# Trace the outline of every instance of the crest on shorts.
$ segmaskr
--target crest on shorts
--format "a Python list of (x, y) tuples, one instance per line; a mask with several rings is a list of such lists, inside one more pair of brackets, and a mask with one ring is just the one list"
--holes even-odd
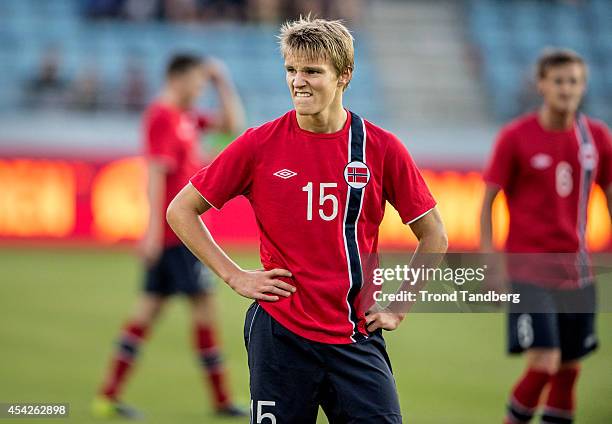
[(361, 189), (365, 187), (368, 183), (370, 179), (370, 171), (367, 165), (360, 161), (352, 161), (345, 166), (344, 173), (344, 177), (347, 184), (351, 187), (357, 189)]

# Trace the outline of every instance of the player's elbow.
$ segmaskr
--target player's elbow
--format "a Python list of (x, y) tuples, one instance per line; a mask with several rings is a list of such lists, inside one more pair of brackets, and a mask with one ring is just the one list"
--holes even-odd
[(423, 235), (421, 242), (424, 238), (425, 243), (429, 245), (431, 249), (437, 252), (443, 253), (447, 251), (448, 247), (448, 236), (445, 228), (442, 222), (440, 221), (433, 225), (429, 226)]
[(443, 225), (436, 228), (431, 236), (435, 243), (438, 247), (438, 251), (442, 253), (447, 251), (448, 247), (448, 236), (446, 231)]
[(421, 237), (417, 236), (419, 243), (425, 251), (429, 252), (444, 253), (448, 250), (448, 237), (443, 225), (441, 226), (432, 226), (428, 228), (419, 235)]
[(448, 249), (449, 243), (448, 236), (446, 232), (447, 231), (443, 231), (442, 242), (443, 250), (446, 252)]
[(170, 203), (166, 210), (166, 220), (170, 227), (175, 231), (177, 224), (180, 220), (180, 214), (181, 216), (180, 209), (179, 201), (176, 196)]

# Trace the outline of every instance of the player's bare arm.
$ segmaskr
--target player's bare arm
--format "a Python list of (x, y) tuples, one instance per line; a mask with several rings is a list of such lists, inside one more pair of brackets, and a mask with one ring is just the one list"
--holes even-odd
[(493, 184), (486, 184), (481, 210), (480, 219), (480, 250), (487, 253), (493, 252), (492, 217), (492, 208), (495, 199), (501, 188)]
[(269, 301), (276, 301), (283, 297), (289, 297), (296, 289), (291, 285), (278, 279), (278, 277), (291, 277), (289, 270), (275, 269), (268, 271), (250, 271), (241, 269), (216, 243), (200, 217), (204, 213), (211, 208), (210, 204), (205, 200), (191, 184), (187, 184), (172, 201), (167, 209), (166, 216), (168, 223), (185, 245), (193, 252), (195, 256), (212, 270), (235, 291), (239, 294), (250, 299)]
[(164, 205), (165, 183), (165, 177), (167, 170), (166, 165), (160, 161), (155, 159), (147, 159), (147, 194), (149, 205), (149, 221), (147, 229), (139, 247), (140, 256), (147, 265), (152, 265), (157, 261), (161, 253), (163, 246), (163, 225)]
[[(410, 263), (410, 267), (434, 267), (438, 265), (448, 247), (448, 238), (441, 218), (437, 208), (435, 208), (421, 218), (409, 224), (412, 231), (418, 240), (418, 244)], [(366, 326), (368, 331), (372, 332), (380, 328), (387, 330), (395, 330), (405, 317), (406, 313), (374, 312), (372, 311), (366, 315)]]
[(245, 113), (239, 96), (231, 80), (224, 64), (218, 60), (209, 58), (203, 66), (205, 73), (217, 91), (220, 105), (220, 109), (218, 117), (211, 122), (213, 129), (230, 134), (236, 134), (240, 132), (245, 124)]
[[(493, 240), (493, 229), (492, 216), (493, 204), (497, 196), (501, 189), (498, 185), (487, 183), (485, 187), (485, 191), (482, 203), (480, 217), (480, 252), (487, 254), (491, 254), (495, 252)], [(486, 288), (502, 292), (506, 290), (504, 257), (500, 255), (487, 255), (488, 266), (490, 275), (486, 280)]]
[(448, 241), (445, 228), (437, 208), (435, 208), (421, 218), (409, 224), (412, 231), (419, 241), (415, 252), (415, 256), (412, 260), (413, 264), (420, 253), (434, 254), (439, 252), (440, 256), (445, 253), (448, 247)]

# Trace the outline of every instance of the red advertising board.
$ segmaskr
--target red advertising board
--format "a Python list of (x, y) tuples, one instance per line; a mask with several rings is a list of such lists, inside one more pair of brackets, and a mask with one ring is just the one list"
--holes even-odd
[[(79, 159), (41, 158), (17, 156), (0, 157), (0, 240), (5, 244), (15, 242), (71, 242), (91, 244), (111, 244), (133, 242), (141, 236), (147, 225), (147, 204), (145, 192), (145, 167), (141, 157)], [(437, 201), (449, 235), (450, 249), (455, 250), (472, 250), (478, 247), (479, 209), (484, 187), (479, 172), (424, 169), (423, 174)], [(212, 233), (220, 243), (256, 245), (257, 231), (254, 217), (246, 199), (238, 198), (229, 203), (220, 211), (211, 211), (203, 216)], [(589, 208), (588, 243), (593, 251), (609, 249), (610, 221), (603, 192), (596, 187)], [(409, 229), (402, 224), (396, 212), (389, 205), (380, 232), (381, 247), (402, 248), (413, 246), (415, 241)], [(496, 227), (494, 232), (498, 246), (502, 243), (507, 230), (508, 216), (504, 200), (500, 197), (494, 207)]]

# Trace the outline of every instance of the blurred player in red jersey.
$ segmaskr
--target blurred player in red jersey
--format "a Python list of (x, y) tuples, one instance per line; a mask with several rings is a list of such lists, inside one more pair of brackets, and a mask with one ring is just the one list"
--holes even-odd
[[(544, 101), (539, 110), (516, 119), (501, 130), (490, 162), (484, 174), (486, 189), (481, 216), (481, 243), (484, 251), (493, 251), (491, 213), (493, 201), (500, 190), (506, 194), (510, 215), (510, 226), (506, 247), (509, 275), (513, 290), (532, 303), (532, 309), (522, 312), (510, 311), (508, 323), (509, 349), (511, 353), (525, 352), (526, 370), (511, 391), (505, 423), (528, 423), (535, 413), (544, 387), (549, 386), (542, 415), (542, 423), (572, 423), (574, 415), (576, 382), (579, 372), (579, 361), (598, 346), (594, 326), (595, 299), (592, 274), (588, 271), (585, 241), (587, 205), (592, 184), (597, 183), (606, 193), (609, 209), (612, 205), (612, 138), (606, 125), (586, 117), (577, 111), (586, 89), (587, 68), (582, 58), (571, 50), (550, 50), (543, 53), (537, 65), (538, 90)], [(559, 313), (564, 307), (563, 297), (575, 303), (569, 309), (581, 313)], [(558, 265), (548, 265), (557, 259)]]
[[(383, 218), (386, 200), (390, 202), (420, 241), (416, 253), (446, 252), (446, 236), (435, 202), (403, 143), (395, 136), (343, 107), (343, 94), (351, 80), (354, 64), (353, 38), (341, 22), (307, 18), (284, 24), (280, 37), (287, 81), (294, 109), (279, 118), (247, 131), (235, 140), (209, 166), (199, 171), (171, 203), (166, 216), (171, 226), (190, 249), (241, 296), (256, 300), (247, 311), (244, 334), (249, 360), (252, 422), (315, 423), (320, 405), (332, 423), (401, 423), (402, 417), (382, 331), (397, 328), (405, 314), (369, 310), (362, 306), (374, 303), (364, 295), (364, 261), (377, 255), (378, 230)], [(249, 198), (260, 230), (260, 257), (265, 270), (249, 271), (241, 269), (216, 244), (198, 216), (212, 207), (221, 208), (228, 200), (241, 194)], [(425, 255), (416, 254), (412, 264), (422, 261)]]
[[(209, 130), (236, 133), (243, 127), (243, 111), (239, 98), (221, 62), (190, 55), (176, 55), (169, 63), (166, 74), (166, 83), (161, 93), (145, 112), (143, 125), (145, 154), (148, 166), (148, 195), (150, 206), (149, 225), (140, 246), (140, 252), (146, 268), (144, 290), (123, 330), (117, 351), (111, 362), (105, 381), (93, 405), (94, 415), (105, 417), (119, 416), (134, 417), (141, 415), (119, 401), (120, 391), (133, 365), (140, 347), (170, 296), (179, 293), (189, 297), (192, 314), (194, 345), (213, 395), (214, 406), (220, 415), (245, 416), (244, 412), (233, 404), (228, 391), (226, 377), (215, 334), (217, 313), (215, 309), (213, 294), (213, 282), (208, 271), (179, 240), (165, 221), (165, 211), (169, 203), (194, 173), (202, 166), (198, 141), (200, 132)], [(220, 103), (219, 111), (203, 114), (192, 110), (206, 83), (211, 83), (217, 92)]]

